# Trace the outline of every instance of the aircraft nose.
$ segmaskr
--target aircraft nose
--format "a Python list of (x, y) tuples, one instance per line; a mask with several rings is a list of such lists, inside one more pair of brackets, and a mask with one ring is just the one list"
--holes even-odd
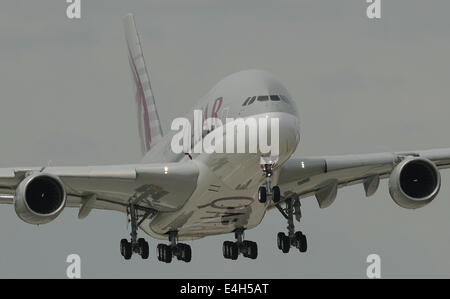
[[(284, 163), (293, 153), (296, 149), (299, 139), (299, 123), (297, 117), (289, 113), (279, 112), (273, 112), (265, 115), (267, 122), (267, 128), (259, 127), (262, 132), (267, 131), (267, 144), (270, 144), (271, 150), (270, 154), (265, 155), (271, 159), (275, 159), (279, 163)], [(260, 140), (260, 142), (264, 142), (264, 140)]]

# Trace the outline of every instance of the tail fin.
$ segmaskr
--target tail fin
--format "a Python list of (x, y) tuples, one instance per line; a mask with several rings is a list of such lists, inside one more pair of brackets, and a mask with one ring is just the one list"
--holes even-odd
[(124, 19), (125, 35), (128, 47), (129, 61), (134, 82), (136, 93), (135, 97), (137, 106), (139, 135), (141, 140), (141, 149), (143, 154), (147, 153), (163, 136), (162, 130), (158, 113), (156, 107), (152, 89), (139, 38), (135, 24), (133, 14), (128, 14)]

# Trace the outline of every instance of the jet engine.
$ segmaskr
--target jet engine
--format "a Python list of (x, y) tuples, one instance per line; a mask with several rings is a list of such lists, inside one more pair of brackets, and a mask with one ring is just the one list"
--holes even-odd
[(434, 163), (427, 159), (416, 157), (407, 157), (395, 167), (390, 176), (389, 181), (389, 191), (391, 196), (395, 203), (404, 208), (411, 209), (415, 209), (423, 207), (431, 202), (439, 192), (441, 183), (440, 173)]
[(25, 178), (18, 186), (16, 192), (14, 202), (16, 214), (24, 221), (31, 224), (44, 224), (53, 220), (61, 213), (65, 206), (66, 202), (66, 193), (63, 184), (59, 178), (53, 175), (44, 173), (36, 173)]

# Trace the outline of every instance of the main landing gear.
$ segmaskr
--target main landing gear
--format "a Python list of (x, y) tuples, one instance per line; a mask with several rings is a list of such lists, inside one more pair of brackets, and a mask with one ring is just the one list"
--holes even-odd
[(258, 194), (258, 198), (259, 202), (264, 203), (267, 201), (267, 195), (271, 195), (272, 199), (275, 204), (279, 203), (281, 197), (280, 188), (276, 186), (271, 187), (271, 183), (272, 169), (273, 165), (271, 164), (263, 164), (262, 166), (263, 172), (265, 176), (265, 186), (263, 186), (259, 187)]
[(133, 253), (141, 255), (142, 259), (148, 259), (149, 255), (149, 246), (147, 241), (143, 238), (137, 238), (137, 230), (140, 224), (151, 215), (153, 211), (145, 211), (144, 215), (140, 216), (138, 215), (138, 211), (135, 204), (131, 203), (128, 209), (128, 214), (130, 215), (131, 229), (131, 240), (129, 241), (126, 239), (122, 239), (120, 243), (120, 250), (121, 254), (126, 260), (130, 259)]
[(283, 216), (287, 219), (288, 223), (287, 230), (288, 228), (288, 232), (287, 236), (284, 232), (279, 232), (277, 235), (277, 245), (280, 250), (284, 253), (288, 253), (291, 247), (298, 248), (300, 252), (307, 252), (307, 240), (305, 235), (300, 231), (295, 232), (294, 217), (295, 215), (296, 220), (300, 222), (301, 216), (300, 202), (297, 195), (293, 197), (295, 198), (290, 197), (285, 200), (286, 205), (285, 209), (281, 208), (280, 204), (277, 204), (276, 206)]
[(245, 258), (246, 257), (252, 259), (256, 259), (258, 254), (258, 250), (257, 243), (252, 241), (244, 240), (244, 228), (238, 228), (235, 232), (236, 242), (226, 241), (223, 244), (223, 254), (224, 258), (234, 260), (236, 260), (241, 252)]
[(163, 244), (157, 244), (157, 250), (158, 260), (167, 263), (171, 263), (173, 256), (177, 257), (177, 259), (183, 261), (187, 263), (191, 261), (192, 254), (191, 247), (187, 244), (177, 242), (178, 234), (175, 230), (174, 232), (169, 232), (169, 239), (170, 243), (169, 245)]

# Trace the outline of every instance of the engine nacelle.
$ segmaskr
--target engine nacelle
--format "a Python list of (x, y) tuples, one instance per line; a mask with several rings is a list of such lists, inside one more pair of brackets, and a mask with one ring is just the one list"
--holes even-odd
[(31, 224), (44, 224), (53, 220), (61, 213), (65, 206), (66, 202), (66, 194), (63, 183), (61, 182), (59, 178), (53, 175), (44, 173), (36, 173), (25, 178), (19, 185), (16, 191), (14, 202), (16, 214), (24, 221)]
[(410, 158), (406, 158), (395, 167), (390, 176), (389, 181), (389, 191), (391, 196), (395, 203), (404, 208), (411, 209), (415, 209), (423, 207), (431, 202), (436, 196), (440, 190), (441, 182), (440, 172), (439, 171), (433, 162), (425, 158), (412, 157)]

